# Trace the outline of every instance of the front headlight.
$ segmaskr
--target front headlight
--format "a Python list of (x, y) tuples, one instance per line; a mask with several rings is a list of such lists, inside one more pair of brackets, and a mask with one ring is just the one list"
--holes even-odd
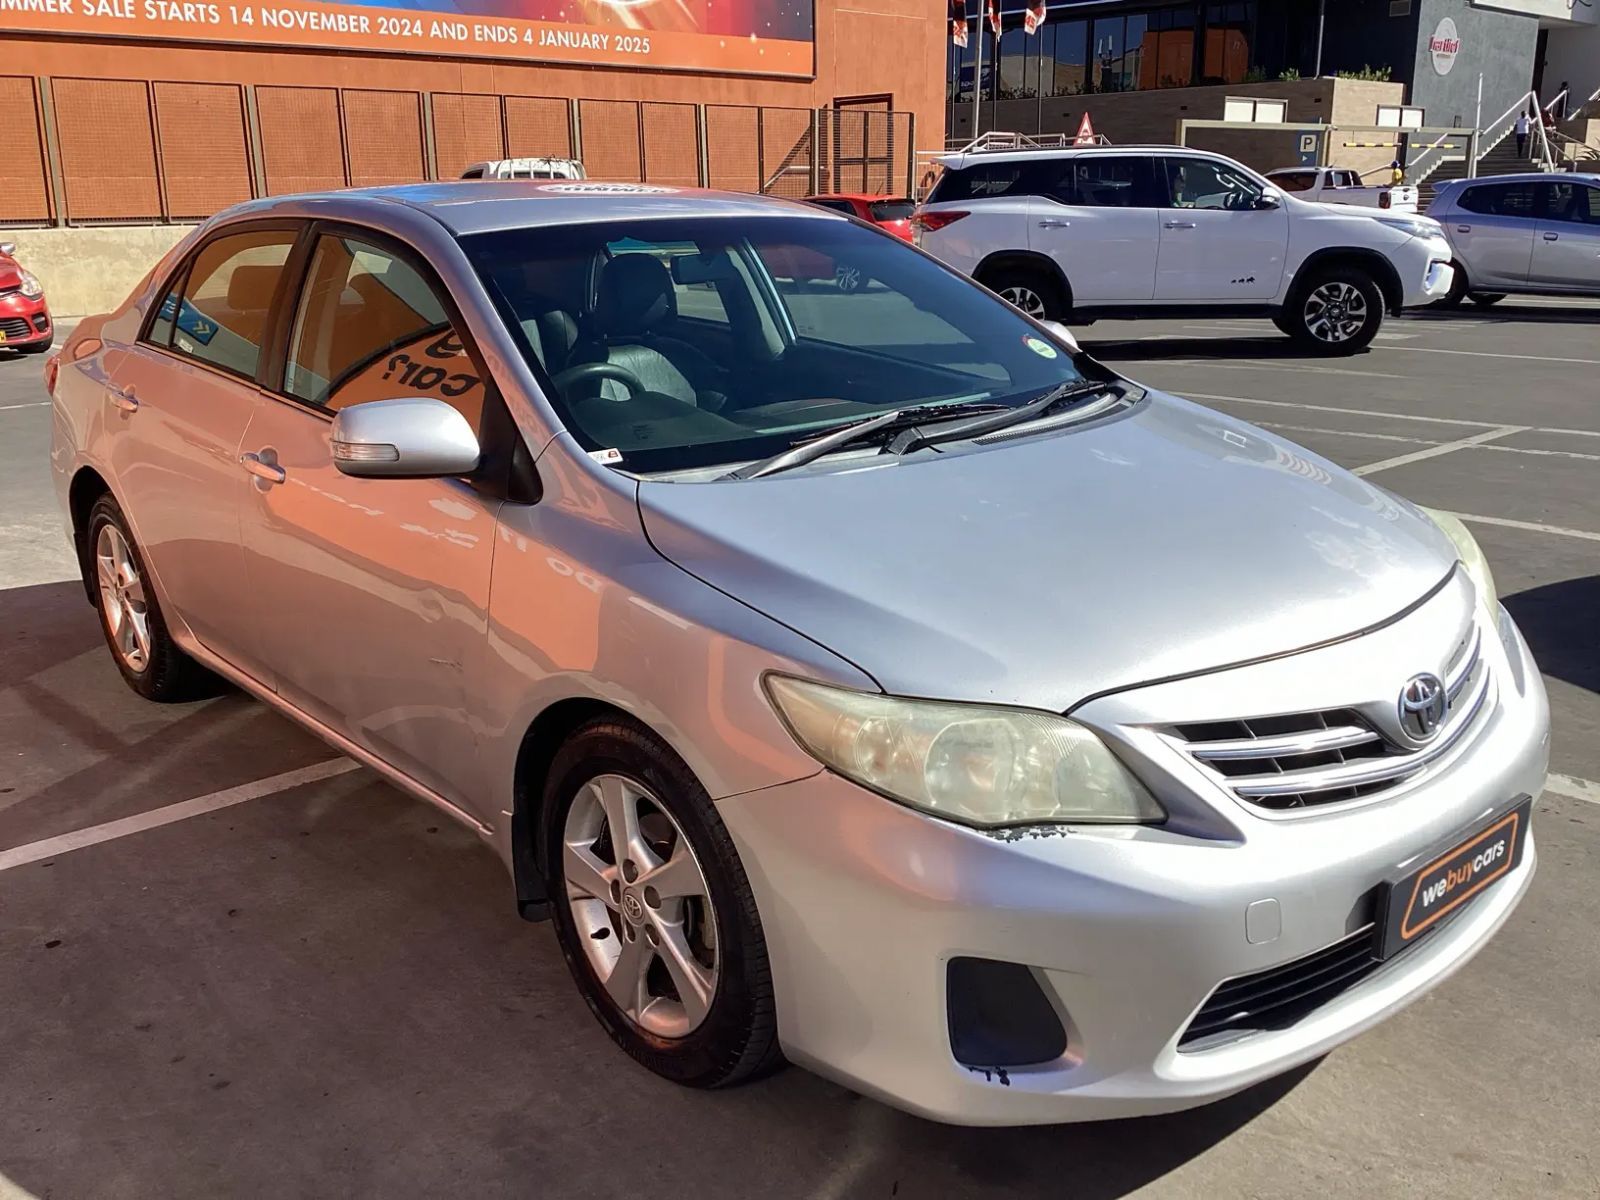
[(23, 296), (32, 299), (42, 296), (44, 290), (39, 279), (29, 271), (24, 269), (20, 273), (20, 291)]
[(1430, 219), (1422, 219), (1410, 217), (1379, 217), (1379, 222), (1402, 231), (1414, 237), (1431, 238), (1443, 238), (1443, 229), (1439, 223)]
[(765, 682), (771, 700), (797, 741), (822, 763), (855, 782), (901, 802), (951, 820), (981, 826), (1045, 823), (1149, 823), (1163, 820), (1166, 812), (1091, 730), (1053, 714), (972, 705), (912, 700), (846, 690), (781, 676), (768, 676)]
[(1489, 614), (1494, 615), (1498, 604), (1496, 587), (1489, 564), (1474, 537), (1457, 517), (1449, 512), (1423, 507), (1422, 511), (1429, 516), (1454, 545), (1459, 559), (1474, 585), (1478, 598)]

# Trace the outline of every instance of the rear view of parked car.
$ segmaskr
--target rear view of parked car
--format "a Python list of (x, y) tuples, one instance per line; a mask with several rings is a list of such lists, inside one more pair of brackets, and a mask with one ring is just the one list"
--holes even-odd
[(53, 342), (54, 332), (42, 282), (17, 260), (15, 243), (0, 243), (0, 349), (9, 349), (25, 354), (41, 353), (49, 349)]
[(1402, 213), (1416, 213), (1418, 209), (1418, 190), (1415, 186), (1403, 185), (1370, 186), (1363, 183), (1361, 174), (1351, 169), (1328, 167), (1304, 167), (1273, 170), (1266, 175), (1267, 180), (1284, 191), (1308, 201), (1355, 205)]
[(1484, 308), (1511, 294), (1600, 295), (1600, 174), (1530, 174), (1450, 181), (1441, 185), (1427, 213), (1440, 222), (1450, 245), (1456, 271), (1455, 280), (1443, 303), (1452, 307), (1465, 298)]
[[(227, 678), (477, 833), (507, 867), (522, 915), (551, 921), (579, 995), (620, 1048), (663, 1077), (698, 1088), (734, 1084), (791, 1060), (901, 1107), (949, 1122), (1015, 1125), (1191, 1108), (1314, 1059), (1417, 999), (1482, 949), (1529, 887), (1537, 859), (1529, 822), (1548, 764), (1548, 709), (1540, 675), (1471, 534), (1266, 431), (1124, 379), (937, 260), (836, 214), (769, 198), (601, 184), (476, 182), (259, 200), (216, 216), (174, 249), (115, 313), (84, 320), (54, 362), (51, 471), (116, 670), (142, 697), (169, 702)], [(804, 257), (853, 267), (875, 283), (854, 293), (806, 286), (773, 266)]]
[(1449, 251), (1436, 224), (1423, 218), (1311, 203), (1286, 194), (1247, 168), (1223, 156), (1177, 147), (1074, 147), (1058, 149), (953, 154), (916, 218), (922, 246), (1037, 318), (1074, 321), (1194, 313), (1267, 317), (1312, 352), (1333, 355), (1359, 351), (1376, 336), (1385, 315), (1444, 296), (1450, 285)]

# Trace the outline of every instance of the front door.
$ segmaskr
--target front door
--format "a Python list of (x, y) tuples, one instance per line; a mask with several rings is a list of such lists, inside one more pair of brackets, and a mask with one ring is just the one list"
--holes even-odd
[(1600, 293), (1600, 187), (1577, 180), (1542, 183), (1538, 186), (1543, 193), (1542, 215), (1534, 235), (1529, 280), (1532, 286), (1579, 290)]
[(1262, 185), (1243, 171), (1221, 160), (1174, 155), (1158, 158), (1166, 190), (1166, 204), (1162, 210), (1155, 299), (1165, 302), (1209, 301), (1219, 303), (1265, 301), (1275, 297), (1282, 281), (1288, 242), (1288, 215), (1281, 205), (1266, 205)]
[(1467, 187), (1457, 201), (1457, 212), (1449, 218), (1448, 237), (1459, 261), (1465, 265), (1471, 289), (1490, 290), (1493, 286), (1520, 287), (1527, 283), (1535, 235), (1537, 191), (1533, 182), (1479, 183)]
[(258, 405), (264, 402), (255, 382), (267, 320), (298, 230), (279, 226), (225, 233), (200, 247), (185, 270), (179, 271), (140, 340), (112, 365), (107, 398), (109, 425), (138, 432), (134, 438), (109, 438), (112, 475), (118, 480), (118, 496), (168, 604), (169, 614), (207, 648), (270, 687), (270, 672), (254, 657), (239, 535), (240, 506), (247, 477), (239, 460), (241, 441)]
[(1074, 307), (1146, 301), (1153, 295), (1157, 239), (1157, 214), (1150, 160), (1147, 156), (1092, 154), (1039, 163), (1047, 176), (1029, 201), (1029, 249), (1046, 254), (1060, 266), (1070, 285)]
[(264, 399), (244, 436), (244, 449), (262, 469), (247, 485), (241, 528), (261, 655), (272, 664), (281, 696), (469, 812), (477, 789), (471, 685), (485, 651), (487, 606), (499, 500), (455, 479), (359, 479), (340, 474), (331, 457), (330, 428), (334, 412), (357, 402), (428, 395), (454, 404), (479, 430), (488, 390), (429, 271), (406, 251), (375, 238), (324, 232), (314, 246), (290, 330), (280, 395)]

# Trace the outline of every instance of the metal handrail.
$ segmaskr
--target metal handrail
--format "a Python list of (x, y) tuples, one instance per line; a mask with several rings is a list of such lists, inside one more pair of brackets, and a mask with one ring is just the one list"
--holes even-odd
[[(1515, 115), (1520, 111), (1526, 113), (1531, 103), (1534, 112), (1542, 112), (1537, 93), (1531, 89), (1519, 97), (1504, 113), (1481, 129), (1478, 152), (1472, 163), (1471, 175), (1476, 175), (1476, 166), (1514, 129)], [(1545, 134), (1544, 121), (1535, 119), (1534, 123), (1537, 127), (1540, 141), (1543, 147), (1542, 160), (1547, 171), (1554, 167), (1548, 140)], [(1497, 136), (1489, 139), (1482, 136), (1503, 123), (1507, 123)]]
[[(1424, 161), (1428, 155), (1436, 153), (1447, 138), (1460, 136), (1460, 130), (1452, 130), (1442, 133), (1407, 162), (1404, 169), (1408, 182), (1414, 185), (1419, 185), (1429, 177), (1446, 159), (1442, 153), (1424, 167)], [(1471, 153), (1470, 145), (1466, 153)]]
[[(946, 153), (963, 153), (970, 154), (1007, 151), (1060, 149), (1079, 144), (1074, 134), (1062, 132), (1029, 135), (1017, 132), (991, 130), (961, 145), (947, 145)], [(1094, 134), (1092, 144), (1103, 145), (1112, 144), (1104, 134)]]

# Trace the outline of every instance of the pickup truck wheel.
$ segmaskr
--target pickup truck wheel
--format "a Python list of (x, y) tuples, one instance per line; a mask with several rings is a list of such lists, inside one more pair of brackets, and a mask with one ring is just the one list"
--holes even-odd
[(1469, 294), (1469, 298), (1474, 305), (1480, 308), (1489, 308), (1505, 298), (1505, 294), (1493, 293), (1474, 292)]
[(1291, 336), (1308, 349), (1323, 355), (1347, 355), (1363, 349), (1373, 340), (1383, 320), (1384, 302), (1382, 292), (1371, 275), (1356, 267), (1332, 267), (1315, 273), (1297, 291), (1284, 314), (1292, 326)]
[(1064, 289), (1045, 269), (1026, 266), (1003, 266), (988, 272), (978, 281), (1027, 315), (1037, 320), (1064, 321), (1067, 316), (1068, 304)]
[(551, 763), (543, 804), (545, 867), (558, 941), (581, 994), (610, 1036), (642, 1065), (676, 1083), (702, 1088), (732, 1085), (782, 1065), (768, 955), (752, 889), (733, 843), (705, 790), (684, 762), (650, 731), (622, 718), (598, 718), (575, 731)]

